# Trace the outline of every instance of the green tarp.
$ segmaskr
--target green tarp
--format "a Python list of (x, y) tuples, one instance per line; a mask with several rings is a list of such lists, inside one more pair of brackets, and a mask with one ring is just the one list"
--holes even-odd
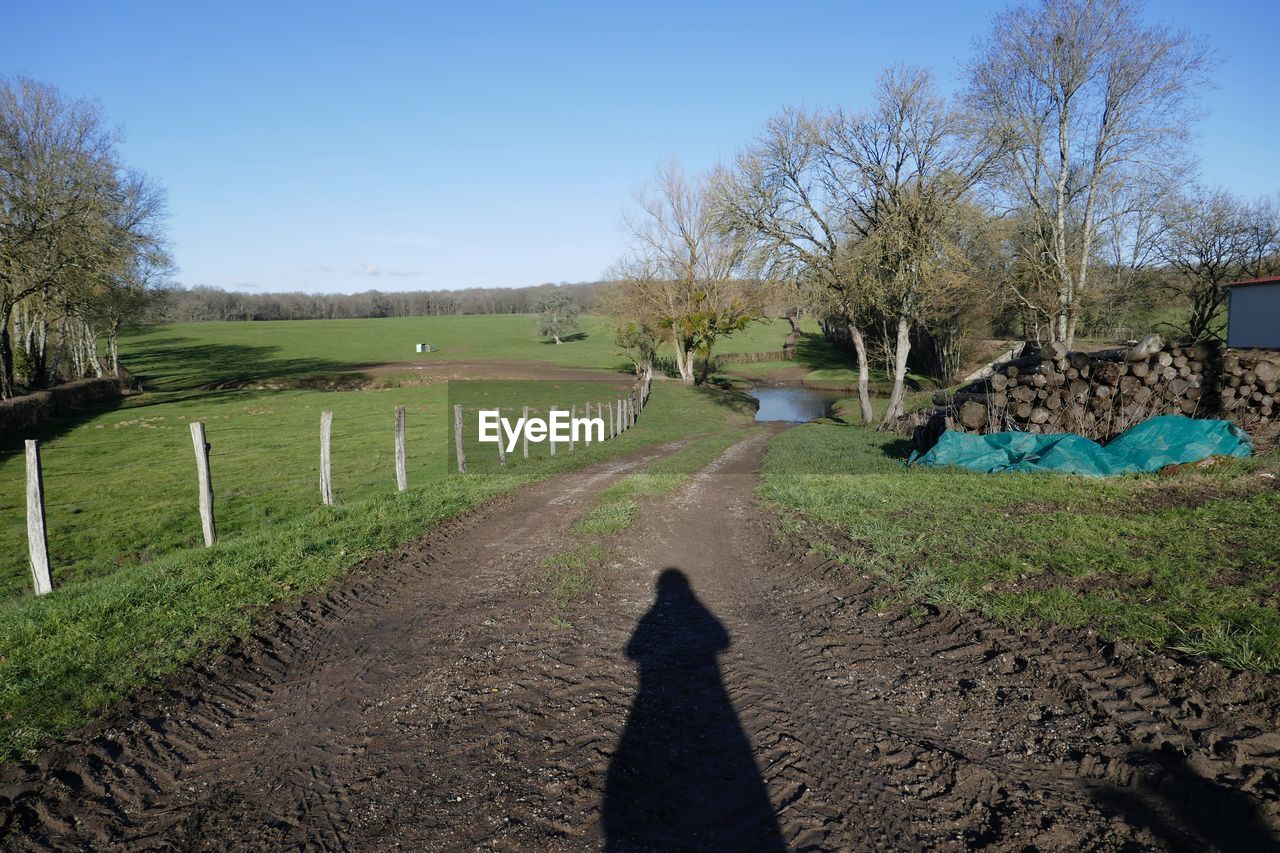
[(977, 435), (948, 431), (943, 433), (936, 445), (924, 454), (912, 453), (910, 463), (931, 466), (957, 466), (979, 472), (1022, 471), (1027, 472), (1048, 471), (1098, 477), (1155, 471), (1169, 465), (1195, 462), (1216, 455), (1245, 457), (1252, 453), (1252, 443), (1246, 434), (1232, 423), (1220, 420), (1193, 419), (1180, 415), (1167, 415), (1152, 418), (1132, 427), (1103, 446), (1076, 434), (1037, 434), (1016, 431)]

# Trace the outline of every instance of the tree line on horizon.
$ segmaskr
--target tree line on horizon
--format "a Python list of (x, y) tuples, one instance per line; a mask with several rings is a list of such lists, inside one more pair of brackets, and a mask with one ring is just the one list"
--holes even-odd
[(252, 293), (202, 286), (187, 288), (173, 286), (158, 290), (143, 319), (151, 322), (251, 321), (443, 316), (470, 314), (533, 314), (539, 312), (544, 302), (554, 294), (564, 294), (581, 311), (589, 313), (594, 309), (596, 294), (602, 286), (601, 282), (549, 283), (520, 287), (464, 288), (452, 290), (379, 291), (373, 290), (349, 294), (315, 294), (299, 292), (272, 292)]

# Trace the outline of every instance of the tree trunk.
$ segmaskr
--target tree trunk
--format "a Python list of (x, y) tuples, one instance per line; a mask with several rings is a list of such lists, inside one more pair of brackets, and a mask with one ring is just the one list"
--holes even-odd
[(553, 335), (555, 342), (556, 345), (560, 345), (562, 343), (561, 339), (559, 335)]
[(1068, 325), (1068, 307), (1070, 296), (1065, 285), (1060, 285), (1058, 310), (1055, 314), (1051, 337), (1052, 342), (1067, 343)]
[(869, 394), (869, 369), (865, 341), (860, 328), (850, 321), (849, 326), (851, 338), (857, 357), (859, 368), (859, 380), (858, 384), (860, 405), (863, 423), (870, 424), (874, 417)]
[(904, 413), (903, 397), (905, 376), (907, 369), (907, 362), (911, 347), (910, 338), (910, 321), (905, 315), (898, 318), (893, 370), (893, 385), (890, 399), (881, 426), (887, 425), (890, 421)]
[(108, 335), (108, 345), (111, 364), (111, 373), (115, 376), (119, 377), (118, 333), (120, 323), (116, 322), (111, 325)]
[(703, 358), (702, 375), (698, 383), (705, 384), (709, 377), (711, 367), (710, 362), (712, 355), (713, 340), (708, 340), (704, 349)]
[(95, 378), (102, 378), (104, 374), (103, 368), (97, 352), (97, 336), (88, 322), (84, 322), (84, 340), (85, 354), (89, 369), (93, 372)]
[(678, 334), (673, 334), (672, 340), (677, 370), (682, 384), (694, 384), (694, 358), (692, 348), (686, 348), (686, 342), (680, 338)]
[(0, 399), (8, 399), (14, 395), (13, 355), (10, 336), (8, 317), (10, 310), (8, 306), (3, 306), (3, 311), (0, 311)]

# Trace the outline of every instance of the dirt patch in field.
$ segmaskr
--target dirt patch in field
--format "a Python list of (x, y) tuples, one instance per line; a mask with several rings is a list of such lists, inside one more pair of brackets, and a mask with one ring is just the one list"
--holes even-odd
[(361, 366), (320, 374), (275, 378), (268, 380), (239, 380), (208, 383), (198, 387), (202, 390), (233, 390), (247, 388), (258, 390), (305, 390), (346, 391), (382, 387), (392, 384), (425, 384), (455, 380), (533, 380), (577, 382), (590, 381), (628, 383), (632, 376), (615, 370), (565, 367), (534, 361), (494, 359), (490, 360), (454, 360), (410, 361)]
[(632, 380), (631, 375), (611, 370), (583, 368), (569, 368), (544, 363), (521, 360), (443, 360), (445, 361), (400, 362), (384, 364), (361, 371), (374, 380), (387, 377), (407, 378), (411, 381), (429, 382), (474, 379), (499, 380), (594, 381), (626, 383)]
[(0, 775), (0, 833), (4, 846), (387, 849), (805, 849), (1274, 849), (1280, 820), (1280, 694), (1273, 679), (1104, 643), (1079, 631), (1017, 632), (968, 614), (913, 607), (880, 614), (873, 604), (884, 594), (870, 577), (777, 539), (755, 501), (756, 473), (768, 436), (760, 434), (732, 448), (671, 496), (639, 505), (632, 528), (613, 538), (597, 592), (562, 612), (545, 586), (542, 562), (573, 544), (572, 524), (609, 484), (670, 448), (641, 454), (530, 487), (365, 566), (342, 588), (280, 611), (253, 635), (58, 749)]

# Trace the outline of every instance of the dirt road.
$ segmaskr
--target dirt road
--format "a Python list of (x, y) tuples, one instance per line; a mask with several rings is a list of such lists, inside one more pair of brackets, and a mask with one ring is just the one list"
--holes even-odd
[(768, 435), (738, 444), (668, 500), (641, 507), (633, 527), (614, 538), (599, 593), (560, 615), (543, 587), (541, 562), (571, 544), (570, 525), (617, 476), (672, 448), (661, 449), (531, 487), (364, 567), (340, 590), (281, 612), (252, 638), (153, 697), (134, 702), (77, 742), (0, 778), (0, 829), (5, 847), (457, 849), (871, 849), (969, 846), (1005, 849), (1275, 848), (1280, 818), (1280, 744), (1255, 681), (1197, 675), (1175, 663), (1137, 660), (1079, 634), (1019, 635), (963, 614), (877, 613), (871, 603), (881, 595), (865, 577), (776, 541), (754, 501), (755, 475)]

